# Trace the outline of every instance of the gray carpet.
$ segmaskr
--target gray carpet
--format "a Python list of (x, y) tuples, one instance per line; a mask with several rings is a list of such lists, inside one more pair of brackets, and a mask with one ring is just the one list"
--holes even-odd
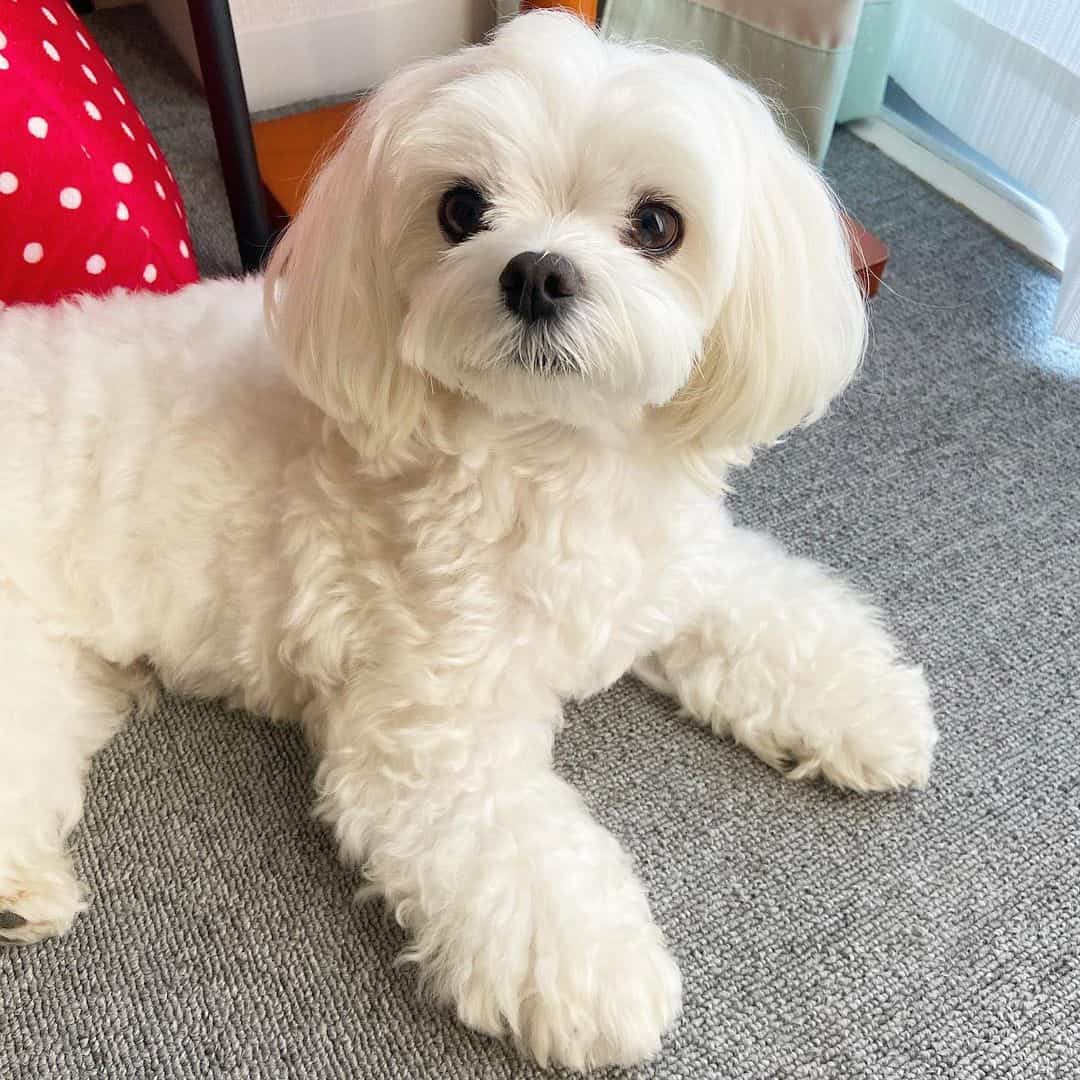
[[(868, 798), (785, 782), (750, 756), (678, 719), (671, 705), (630, 680), (575, 708), (558, 747), (558, 765), (635, 856), (685, 977), (686, 1012), (658, 1062), (624, 1076), (669, 1080), (799, 1078), (1038, 1080), (1080, 1076), (1080, 388), (1080, 352), (1048, 337), (1055, 281), (986, 228), (868, 147), (841, 132), (827, 162), (844, 202), (893, 246), (888, 291), (873, 304), (874, 346), (860, 382), (826, 421), (765, 455), (738, 479), (737, 516), (842, 571), (882, 602), (909, 652), (927, 665), (943, 735), (930, 789), (924, 794)], [(65, 940), (0, 953), (0, 1076), (5, 1080), (184, 1078), (503, 1078), (540, 1076), (499, 1044), (473, 1035), (416, 1000), (414, 972), (393, 966), (403, 938), (378, 910), (350, 904), (355, 880), (337, 865), (327, 834), (308, 819), (310, 766), (298, 734), (208, 704), (171, 699), (160, 714), (132, 725), (97, 761), (76, 855), (94, 904)], [(188, 200), (203, 268), (214, 273), (235, 263), (207, 122), (193, 85), (165, 55), (140, 12), (115, 12), (92, 22), (167, 150)]]

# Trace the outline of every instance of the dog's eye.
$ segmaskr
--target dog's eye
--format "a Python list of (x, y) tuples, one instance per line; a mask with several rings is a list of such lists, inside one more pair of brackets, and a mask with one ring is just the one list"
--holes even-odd
[(445, 192), (439, 204), (438, 217), (440, 227), (445, 237), (452, 243), (456, 244), (464, 241), (484, 228), (484, 215), (488, 208), (488, 204), (482, 193), (469, 185), (459, 184)]
[(629, 242), (650, 257), (662, 257), (672, 254), (680, 245), (683, 235), (682, 219), (678, 212), (671, 206), (659, 201), (644, 201), (637, 206), (630, 221), (628, 233)]

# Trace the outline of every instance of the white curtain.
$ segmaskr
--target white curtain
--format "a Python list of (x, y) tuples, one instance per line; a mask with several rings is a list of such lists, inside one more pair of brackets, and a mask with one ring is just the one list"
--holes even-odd
[(1058, 334), (1080, 343), (1080, 0), (910, 0), (895, 54), (892, 76), (925, 111), (1033, 192), (1056, 215), (1069, 240), (1056, 324)]

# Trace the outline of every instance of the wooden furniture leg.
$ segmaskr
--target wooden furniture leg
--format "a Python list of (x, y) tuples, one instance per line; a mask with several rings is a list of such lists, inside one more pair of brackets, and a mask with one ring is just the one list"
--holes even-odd
[(864, 228), (859, 222), (849, 215), (845, 214), (844, 219), (848, 230), (852, 264), (864, 295), (869, 300), (877, 295), (890, 251), (884, 242)]

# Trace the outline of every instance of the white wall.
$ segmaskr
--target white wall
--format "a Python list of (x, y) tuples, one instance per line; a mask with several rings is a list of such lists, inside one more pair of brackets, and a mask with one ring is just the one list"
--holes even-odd
[[(249, 105), (253, 112), (315, 98), (350, 93), (374, 87), (400, 66), (415, 59), (447, 52), (461, 45), (479, 40), (493, 25), (497, 12), (491, 0), (232, 0), (232, 13)], [(186, 0), (147, 0), (148, 6), (197, 75), (198, 65), (188, 21)]]

